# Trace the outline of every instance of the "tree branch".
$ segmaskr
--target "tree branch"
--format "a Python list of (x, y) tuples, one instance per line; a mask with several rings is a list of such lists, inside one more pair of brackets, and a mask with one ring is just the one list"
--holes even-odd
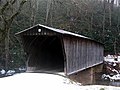
[(3, 14), (5, 10), (9, 4), (8, 0), (5, 5), (4, 3), (4, 6), (2, 8), (0, 13)]
[(17, 0), (11, 0), (11, 4), (13, 5)]
[[(19, 8), (16, 13), (12, 15), (8, 21), (10, 22), (8, 23), (12, 23), (13, 19), (21, 12), (23, 6), (26, 1), (27, 0), (23, 0), (20, 4)], [(15, 1), (17, 0), (13, 0)]]

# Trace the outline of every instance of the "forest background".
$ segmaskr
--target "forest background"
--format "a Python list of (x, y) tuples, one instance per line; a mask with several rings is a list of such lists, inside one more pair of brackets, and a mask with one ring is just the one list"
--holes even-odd
[(94, 40), (98, 41), (104, 44), (104, 48), (105, 55), (110, 54), (120, 54), (120, 0), (0, 0), (0, 68), (11, 69), (13, 68), (24, 67), (26, 63), (26, 59), (25, 55), (20, 39), (15, 37), (15, 33), (19, 31), (23, 30), (36, 24), (41, 24), (56, 28), (65, 30), (69, 31), (89, 37)]

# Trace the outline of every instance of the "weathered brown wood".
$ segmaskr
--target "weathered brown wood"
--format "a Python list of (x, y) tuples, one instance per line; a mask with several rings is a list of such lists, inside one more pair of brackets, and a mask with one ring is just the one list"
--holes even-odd
[(67, 75), (69, 75), (86, 69), (94, 66), (101, 63), (103, 60), (103, 46), (102, 44), (84, 36), (83, 36), (69, 32), (62, 30), (56, 29), (42, 25), (37, 25), (25, 30), (18, 33), (17, 34), (21, 36), (23, 38), (23, 42), (24, 50), (26, 51), (27, 55), (28, 63), (28, 67), (32, 67), (35, 69), (41, 69), (45, 67), (49, 68), (49, 65), (51, 69), (54, 65), (52, 64), (56, 64), (56, 66), (58, 66), (60, 62), (61, 67), (66, 69), (64, 69)]
[(103, 60), (103, 49), (102, 45), (99, 44), (95, 42), (88, 40), (80, 38), (75, 37), (71, 37), (65, 36), (63, 38), (65, 48), (65, 52), (67, 57), (66, 57), (68, 65), (67, 63), (67, 74), (71, 74), (82, 70), (93, 66), (97, 64), (100, 64)]

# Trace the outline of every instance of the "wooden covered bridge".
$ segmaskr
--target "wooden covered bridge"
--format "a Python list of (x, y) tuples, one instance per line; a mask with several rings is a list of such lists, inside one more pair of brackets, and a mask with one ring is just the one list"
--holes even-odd
[[(53, 28), (39, 24), (24, 30), (17, 33), (15, 34), (21, 37), (24, 50), (27, 54), (27, 70), (30, 71), (34, 71), (38, 70), (43, 71), (65, 72), (66, 75), (71, 76), (75, 79), (80, 80), (82, 80), (79, 78), (85, 79), (87, 76), (88, 75), (84, 76), (85, 72), (91, 73), (92, 68), (100, 65), (103, 61), (103, 46), (102, 44), (91, 39), (87, 37), (70, 32), (58, 29)], [(90, 79), (92, 78), (91, 76)]]

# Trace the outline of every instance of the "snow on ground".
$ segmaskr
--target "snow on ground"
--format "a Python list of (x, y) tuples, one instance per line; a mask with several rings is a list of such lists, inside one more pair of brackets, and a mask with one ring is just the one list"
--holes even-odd
[[(119, 80), (120, 82), (120, 65), (119, 67), (120, 63), (120, 56), (113, 55), (109, 55), (105, 57), (104, 56), (104, 61), (106, 61), (105, 66), (106, 64), (106, 71), (109, 71), (105, 73), (107, 73), (107, 75), (105, 74), (101, 75), (105, 78), (109, 78), (111, 80), (109, 81)], [(112, 73), (113, 76), (111, 76)], [(109, 73), (109, 74), (108, 75), (108, 73)]]
[[(120, 62), (120, 56), (109, 55), (105, 57), (104, 58), (105, 61), (114, 62)], [(117, 61), (116, 61), (113, 59), (117, 58)]]
[(112, 81), (116, 81), (115, 80), (117, 81), (120, 80), (120, 74), (117, 74), (112, 76), (104, 74), (101, 76), (104, 78), (109, 78), (111, 82)]
[(51, 74), (41, 73), (20, 73), (22, 74), (17, 74), (9, 77), (1, 78), (0, 79), (0, 90), (120, 90), (120, 87), (107, 86), (97, 85), (92, 85), (82, 86), (81, 84), (81, 86), (76, 83), (75, 83), (68, 79), (62, 76), (58, 75)]

